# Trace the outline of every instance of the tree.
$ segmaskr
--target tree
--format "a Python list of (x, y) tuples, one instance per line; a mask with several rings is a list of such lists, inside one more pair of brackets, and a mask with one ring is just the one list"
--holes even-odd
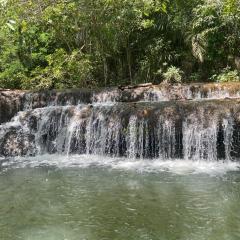
[(221, 74), (222, 70), (229, 66), (232, 72), (240, 66), (239, 40), (240, 12), (239, 0), (200, 0), (132, 0), (39, 0), (35, 1), (25, 0), (1, 0), (0, 5), (0, 87), (11, 88), (60, 88), (105, 86), (151, 82), (160, 83), (164, 78), (164, 74), (172, 65), (184, 71), (185, 79), (195, 79), (199, 81), (203, 79), (210, 79), (212, 74)]

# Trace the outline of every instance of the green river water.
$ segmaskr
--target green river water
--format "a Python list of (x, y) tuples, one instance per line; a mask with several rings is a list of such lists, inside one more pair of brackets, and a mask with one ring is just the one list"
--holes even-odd
[[(67, 159), (58, 160), (58, 156), (53, 156), (44, 161), (34, 160), (29, 164), (27, 160), (19, 165), (15, 159), (11, 164), (6, 163), (2, 165), (0, 173), (0, 240), (7, 240), (151, 240), (240, 240), (240, 172), (237, 165), (219, 164), (201, 164), (181, 162), (176, 163), (172, 162), (132, 162), (109, 160), (92, 160), (85, 156), (85, 160), (80, 157), (76, 160), (71, 160), (69, 165)], [(106, 161), (104, 165), (98, 163)]]

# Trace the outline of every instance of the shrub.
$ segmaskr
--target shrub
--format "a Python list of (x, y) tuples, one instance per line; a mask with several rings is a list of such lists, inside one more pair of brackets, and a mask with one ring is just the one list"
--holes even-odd
[[(13, 60), (11, 64), (5, 64), (4, 67), (3, 71), (0, 71), (0, 88), (4, 88), (19, 89), (21, 86), (21, 81), (26, 78), (25, 74), (25, 70), (18, 60), (14, 61)], [(1, 70), (1, 65), (0, 68)]]
[(218, 82), (222, 83), (227, 82), (235, 82), (240, 81), (240, 79), (239, 74), (237, 70), (231, 70), (231, 69), (227, 67), (228, 68), (223, 69), (221, 73), (217, 75), (215, 75), (211, 78)]
[(82, 54), (80, 51), (74, 51), (69, 54), (65, 50), (61, 49), (57, 49), (53, 54), (47, 56), (48, 66), (44, 68), (38, 67), (33, 70), (29, 78), (22, 82), (22, 89), (38, 89), (36, 90), (56, 88), (58, 89), (69, 88), (77, 88), (84, 87), (89, 85), (93, 86), (94, 84), (91, 73), (92, 71), (92, 64), (87, 55)]
[(183, 78), (183, 70), (182, 72), (179, 68), (172, 66), (167, 69), (167, 70), (163, 75), (164, 81), (162, 82), (170, 84), (181, 83)]
[(201, 74), (198, 72), (194, 72), (196, 73), (192, 73), (189, 77), (189, 81), (192, 82), (199, 82), (201, 78)]

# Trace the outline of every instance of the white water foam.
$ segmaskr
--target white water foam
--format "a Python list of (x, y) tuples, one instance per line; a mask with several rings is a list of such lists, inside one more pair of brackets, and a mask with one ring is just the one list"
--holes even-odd
[(95, 155), (73, 155), (68, 157), (60, 155), (42, 155), (42, 156), (22, 158), (13, 158), (3, 162), (1, 166), (5, 169), (12, 168), (23, 168), (27, 167), (34, 168), (42, 166), (47, 166), (54, 167), (62, 169), (67, 168), (87, 168), (92, 167), (107, 168), (115, 170), (132, 171), (140, 173), (155, 173), (168, 172), (179, 175), (198, 174), (221, 175), (226, 173), (230, 171), (240, 171), (240, 162), (224, 161), (214, 161), (216, 162), (198, 161), (182, 160), (178, 159), (172, 160), (162, 160), (138, 159), (118, 158), (106, 157)]

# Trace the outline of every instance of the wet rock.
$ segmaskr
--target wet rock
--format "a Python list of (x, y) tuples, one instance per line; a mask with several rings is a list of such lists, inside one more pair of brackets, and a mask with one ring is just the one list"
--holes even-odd
[(26, 92), (20, 91), (16, 91), (0, 90), (0, 124), (6, 122), (10, 121), (10, 120), (16, 113), (22, 109), (23, 105), (23, 97), (25, 93)]
[(11, 128), (5, 135), (1, 140), (0, 145), (0, 155), (2, 156), (6, 156), (10, 157), (19, 156), (34, 155), (36, 150), (35, 145), (35, 139), (34, 135), (27, 134), (21, 129), (19, 129)]

